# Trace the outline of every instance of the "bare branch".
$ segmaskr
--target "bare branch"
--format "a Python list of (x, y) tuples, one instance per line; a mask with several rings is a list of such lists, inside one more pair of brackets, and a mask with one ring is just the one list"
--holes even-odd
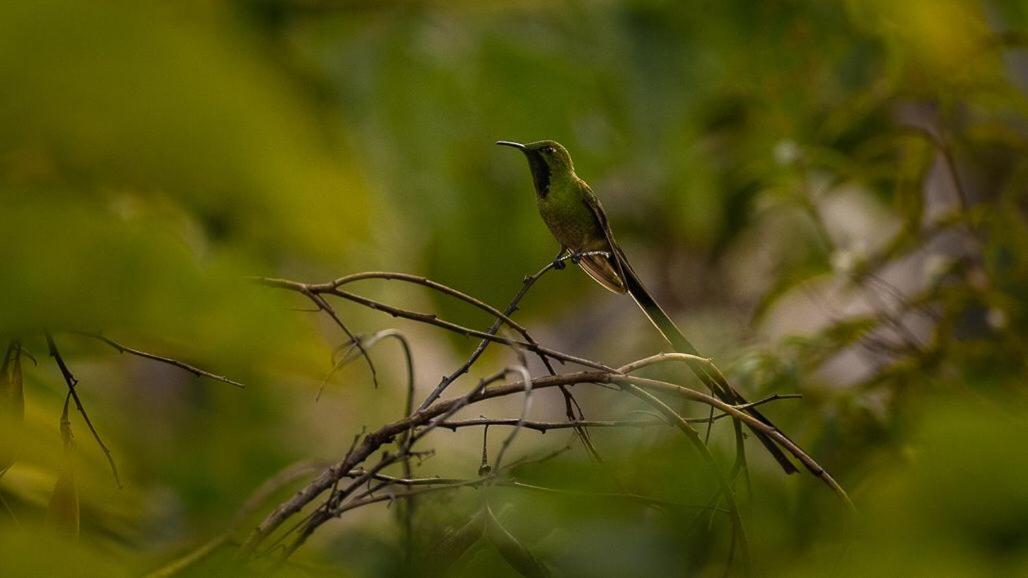
[[(467, 361), (459, 368), (451, 374), (443, 379), (433, 392), (425, 399), (419, 407), (419, 411), (424, 409), (439, 398), (443, 391), (458, 378), (469, 370), (482, 354), (492, 340), (484, 337)], [(563, 250), (555, 260), (547, 264), (534, 274), (525, 277), (521, 287), (504, 312), (506, 316), (512, 315), (518, 308), (520, 303), (534, 284), (545, 274), (567, 260), (571, 259), (571, 255), (565, 255)], [(501, 319), (498, 318), (486, 332), (494, 336), (501, 326)], [(557, 374), (544, 358), (545, 363), (550, 374)], [(586, 436), (582, 439), (588, 443)], [(570, 395), (566, 394), (566, 398)]]
[[(243, 544), (239, 556), (249, 556), (276, 529), (331, 487), (328, 499), (295, 527), (303, 530), (286, 548), (279, 561), (284, 562), (319, 526), (344, 512), (370, 504), (409, 498), (431, 491), (488, 484), (511, 485), (520, 483), (499, 478), (501, 471), (510, 471), (525, 461), (503, 466), (503, 459), (517, 432), (526, 428), (542, 432), (552, 429), (575, 429), (594, 453), (585, 433), (585, 427), (647, 427), (672, 423), (684, 432), (717, 477), (720, 496), (726, 501), (733, 528), (733, 554), (738, 546), (743, 561), (748, 564), (747, 544), (731, 483), (740, 469), (734, 467), (730, 478), (723, 475), (696, 430), (689, 423), (710, 423), (727, 417), (735, 420), (737, 440), (736, 467), (744, 457), (742, 450), (741, 423), (776, 441), (851, 505), (843, 489), (808, 455), (776, 429), (753, 416), (747, 410), (770, 401), (799, 397), (795, 395), (776, 395), (751, 403), (724, 401), (712, 395), (670, 383), (633, 376), (628, 373), (659, 363), (673, 361), (686, 362), (703, 380), (729, 389), (726, 378), (709, 359), (687, 354), (661, 354), (633, 362), (618, 369), (541, 346), (510, 317), (531, 286), (545, 273), (574, 256), (562, 255), (535, 274), (527, 277), (505, 313), (457, 290), (422, 277), (397, 273), (373, 272), (348, 276), (326, 284), (307, 284), (281, 279), (260, 278), (263, 284), (303, 293), (341, 323), (322, 295), (332, 295), (387, 314), (482, 339), (466, 362), (440, 382), (416, 411), (412, 411), (412, 371), (410, 371), (406, 416), (363, 437), (340, 462), (329, 468), (266, 516)], [(500, 448), (492, 471), (476, 480), (412, 477), (408, 461), (414, 444), (439, 427), (455, 430), (465, 427), (492, 425), (513, 427)], [(362, 279), (400, 280), (421, 285), (459, 299), (495, 317), (488, 331), (480, 331), (439, 318), (436, 314), (417, 312), (382, 303), (341, 289), (347, 284)], [(583, 383), (624, 390), (656, 408), (662, 419), (630, 420), (587, 420), (574, 413), (577, 404), (565, 387)], [(505, 369), (481, 380), (469, 393), (453, 399), (438, 401), (444, 390), (472, 367), (491, 342), (510, 346), (525, 363), (521, 350), (537, 353), (552, 375), (533, 379), (524, 366)], [(525, 394), (519, 419), (450, 420), (458, 411), (477, 402), (520, 393)], [(567, 423), (529, 422), (527, 418), (532, 391), (556, 386), (565, 394)], [(684, 418), (652, 394), (651, 390), (706, 404), (712, 409), (710, 417)], [(576, 363), (593, 370), (556, 375), (548, 360)], [(374, 454), (399, 438), (399, 452), (385, 452), (372, 468), (360, 467)], [(405, 463), (403, 478), (385, 474), (384, 469), (400, 461)], [(521, 336), (514, 340), (496, 334), (505, 323)], [(368, 341), (353, 337), (353, 345), (371, 345), (388, 332), (381, 332)], [(520, 382), (491, 385), (512, 373), (520, 374)], [(633, 496), (639, 501), (654, 500), (622, 491), (621, 496)], [(407, 492), (390, 491), (389, 486), (409, 487)], [(351, 480), (340, 489), (342, 478)]]
[[(432, 429), (440, 427), (456, 412), (470, 404), (489, 399), (507, 396), (524, 391), (524, 383), (516, 382), (491, 387), (479, 386), (468, 395), (434, 404), (430, 407), (391, 424), (386, 425), (367, 435), (363, 439), (343, 461), (327, 469), (313, 481), (271, 512), (252, 533), (243, 545), (241, 555), (247, 555), (286, 520), (295, 514), (378, 450), (383, 445), (390, 442), (405, 431), (425, 426), (410, 438), (416, 441)], [(811, 469), (820, 472), (819, 477), (834, 490), (847, 505), (852, 505), (842, 488), (810, 457), (774, 428), (767, 425), (734, 406), (701, 392), (666, 382), (601, 371), (587, 371), (535, 378), (532, 383), (533, 390), (583, 383), (630, 385), (676, 395), (713, 406), (722, 412), (767, 434)], [(377, 464), (354, 488), (381, 471)], [(686, 423), (683, 418), (675, 414), (674, 420)]]
[[(551, 376), (557, 374), (550, 362), (551, 352), (541, 348), (528, 332), (509, 317), (530, 288), (542, 275), (554, 268), (563, 268), (563, 262), (594, 254), (607, 254), (603, 252), (593, 252), (571, 255), (562, 254), (535, 274), (525, 278), (521, 289), (504, 312), (462, 292), (437, 282), (418, 276), (399, 273), (379, 272), (360, 273), (340, 278), (333, 282), (320, 284), (303, 284), (285, 280), (267, 279), (256, 279), (260, 282), (273, 286), (286, 288), (303, 293), (309, 297), (332, 294), (396, 316), (432, 324), (461, 334), (482, 337), (481, 341), (467, 361), (450, 375), (445, 376), (419, 407), (419, 412), (435, 401), (449, 385), (468, 372), (491, 342), (499, 342), (509, 346), (522, 346), (537, 354)], [(496, 319), (486, 332), (481, 332), (438, 319), (433, 315), (402, 310), (342, 291), (340, 287), (353, 281), (376, 278), (401, 280), (425, 286), (462, 300), (493, 315)], [(585, 417), (579, 406), (577, 416), (574, 410), (578, 405), (571, 392), (562, 386), (560, 390), (565, 400), (566, 415), (572, 421)], [(524, 338), (523, 342), (513, 343), (508, 339), (500, 338), (495, 335), (504, 323), (518, 331)], [(592, 457), (599, 462), (603, 462), (584, 428), (574, 428)], [(558, 360), (582, 363), (583, 360), (562, 355)], [(327, 306), (323, 299), (319, 307)], [(604, 366), (596, 368), (611, 370)]]
[[(441, 423), (439, 427), (455, 431), (463, 428), (481, 426), (518, 426), (543, 433), (551, 430), (570, 429), (579, 427), (614, 428), (645, 428), (657, 426), (668, 426), (667, 422), (663, 420), (582, 420), (554, 422), (524, 421), (517, 419), (504, 419), (479, 418), (455, 421), (448, 421)], [(688, 418), (691, 424), (697, 421), (706, 422), (708, 418)], [(720, 418), (728, 415), (721, 414)]]
[(346, 276), (317, 288), (325, 287), (325, 293), (352, 282), (367, 279), (399, 280), (427, 287), (456, 298), (484, 311), (495, 317), (516, 331), (528, 340), (532, 340), (527, 329), (494, 307), (472, 296), (453, 288), (421, 276), (392, 272), (365, 272)]
[[(364, 297), (336, 289), (331, 294), (388, 314), (394, 317), (398, 317), (435, 326), (461, 335), (481, 338), (488, 341), (525, 349), (555, 359), (597, 369), (615, 371), (606, 365), (571, 355), (522, 340), (514, 340), (500, 337), (492, 333), (480, 331), (441, 319), (435, 314), (416, 312), (389, 305)], [(261, 278), (260, 282), (270, 286), (284, 288), (306, 294), (310, 293), (309, 285), (283, 279)], [(419, 410), (427, 406), (427, 399)], [(437, 391), (441, 392), (437, 386)]]
[(60, 353), (50, 333), (46, 331), (45, 336), (48, 346), (49, 354), (55, 361), (67, 385), (70, 395), (89, 430), (93, 438), (102, 451), (109, 465), (118, 488), (122, 488), (120, 477), (111, 452), (103, 441), (88, 415), (76, 389), (78, 381), (71, 372)]
[(333, 308), (318, 294), (311, 291), (301, 284), (293, 289), (309, 298), (320, 309), (326, 313), (335, 323), (359, 349), (367, 364), (372, 378), (373, 383), (377, 388), (377, 372), (373, 362), (364, 347), (341, 319)]
[(232, 385), (239, 388), (246, 388), (244, 384), (221, 375), (215, 374), (175, 359), (154, 354), (132, 348), (121, 344), (100, 334), (80, 331), (73, 331), (72, 333), (98, 340), (108, 345), (116, 350), (120, 353), (124, 353), (156, 361), (177, 367), (186, 371), (198, 377), (205, 377)]

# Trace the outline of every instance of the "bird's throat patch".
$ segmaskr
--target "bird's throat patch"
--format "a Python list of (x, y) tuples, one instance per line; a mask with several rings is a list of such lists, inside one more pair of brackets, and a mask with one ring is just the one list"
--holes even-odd
[(541, 155), (535, 152), (530, 152), (527, 156), (534, 183), (537, 193), (540, 197), (546, 197), (550, 184), (550, 169), (546, 162)]

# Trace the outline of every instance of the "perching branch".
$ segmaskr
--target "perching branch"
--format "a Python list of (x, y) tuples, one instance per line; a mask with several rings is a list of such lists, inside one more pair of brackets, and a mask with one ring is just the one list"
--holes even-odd
[[(287, 545), (278, 560), (282, 564), (318, 527), (350, 510), (376, 503), (405, 500), (428, 492), (488, 485), (532, 488), (506, 477), (522, 462), (503, 464), (506, 452), (520, 430), (574, 429), (582, 432), (587, 427), (648, 427), (660, 425), (676, 425), (696, 448), (718, 480), (718, 499), (723, 499), (733, 526), (732, 553), (738, 548), (743, 563), (749, 565), (746, 537), (732, 485), (737, 467), (730, 476), (723, 475), (698, 432), (689, 424), (710, 423), (728, 417), (739, 427), (742, 423), (771, 438), (840, 496), (846, 505), (853, 506), (845, 492), (818, 463), (779, 431), (747, 413), (748, 408), (797, 395), (776, 395), (751, 403), (729, 404), (712, 395), (676, 384), (630, 375), (641, 368), (670, 361), (697, 364), (724, 381), (723, 375), (710, 360), (698, 356), (673, 353), (651, 356), (617, 368), (542, 346), (525, 329), (510, 318), (533, 284), (544, 274), (572, 256), (563, 255), (525, 280), (519, 292), (503, 312), (465, 293), (421, 277), (396, 273), (371, 272), (344, 277), (328, 283), (308, 284), (282, 279), (261, 278), (260, 283), (301, 293), (312, 300), (338, 324), (342, 321), (325, 297), (337, 297), (390, 315), (482, 340), (465, 363), (441, 381), (416, 410), (412, 409), (409, 389), (406, 416), (358, 438), (342, 460), (329, 467), (267, 515), (242, 544), (239, 555), (243, 560), (256, 554), (262, 543), (285, 523), (328, 491), (327, 498), (275, 542), (298, 530), (296, 537)], [(436, 428), (455, 430), (470, 426), (512, 426), (495, 459), (495, 466), (477, 480), (412, 477), (409, 462), (414, 446)], [(622, 390), (656, 409), (661, 418), (638, 420), (588, 420), (576, 416), (569, 405), (568, 422), (539, 422), (526, 419), (532, 392), (553, 387), (565, 391), (578, 383)], [(350, 283), (367, 279), (398, 280), (427, 287), (465, 302), (495, 317), (487, 331), (480, 331), (439, 318), (434, 314), (411, 311), (352, 293), (342, 288)], [(439, 399), (448, 386), (470, 370), (490, 343), (499, 343), (520, 352), (528, 351), (540, 356), (551, 375), (533, 378), (524, 367), (508, 368), (484, 378), (466, 394), (446, 400)], [(457, 412), (482, 401), (519, 394), (524, 395), (521, 414), (518, 419), (452, 419)], [(685, 418), (654, 394), (669, 395), (710, 406), (710, 417)], [(548, 361), (572, 362), (590, 370), (557, 375)], [(406, 463), (402, 478), (385, 473), (395, 463)], [(504, 324), (518, 334), (514, 339), (496, 335)], [(516, 382), (496, 384), (512, 373), (521, 378)], [(353, 346), (372, 342), (352, 338)], [(369, 467), (369, 459), (381, 452), (381, 456)], [(397, 451), (383, 451), (386, 446), (395, 444)], [(407, 491), (397, 492), (389, 486), (406, 487)], [(740, 450), (736, 462), (744, 459)], [(626, 491), (617, 495), (635, 495)]]

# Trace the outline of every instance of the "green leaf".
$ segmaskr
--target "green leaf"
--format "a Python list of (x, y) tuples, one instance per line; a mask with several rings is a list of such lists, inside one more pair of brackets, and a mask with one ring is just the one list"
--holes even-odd
[(70, 394), (66, 399), (61, 419), (60, 429), (62, 441), (64, 445), (64, 463), (50, 499), (46, 520), (47, 525), (66, 537), (77, 540), (80, 529), (80, 508), (78, 488), (76, 483), (74, 470), (75, 446), (68, 416)]
[(80, 511), (78, 490), (73, 471), (69, 468), (58, 477), (49, 504), (46, 520), (47, 525), (53, 528), (61, 534), (73, 539), (78, 538), (80, 527)]
[[(24, 421), (25, 409), (23, 387), (23, 379), (20, 360), (21, 352), (20, 342), (12, 341), (8, 346), (0, 373), (0, 417), (4, 426), (20, 429)], [(15, 461), (15, 455), (0, 455), (0, 477), (4, 474)]]

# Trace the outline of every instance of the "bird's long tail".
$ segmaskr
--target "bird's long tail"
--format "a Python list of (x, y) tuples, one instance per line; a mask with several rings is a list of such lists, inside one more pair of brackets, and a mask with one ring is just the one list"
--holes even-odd
[[(627, 290), (648, 318), (669, 343), (675, 351), (690, 355), (698, 355), (697, 351), (650, 294), (623, 256), (619, 255), (621, 272), (624, 278)], [(689, 360), (688, 365), (692, 371), (718, 399), (726, 403), (737, 405), (747, 403), (744, 397), (736, 390), (717, 372), (703, 362), (696, 360)], [(781, 448), (767, 435), (750, 427), (752, 432), (788, 475), (799, 471)], [(743, 411), (771, 427), (776, 427), (752, 406)]]

